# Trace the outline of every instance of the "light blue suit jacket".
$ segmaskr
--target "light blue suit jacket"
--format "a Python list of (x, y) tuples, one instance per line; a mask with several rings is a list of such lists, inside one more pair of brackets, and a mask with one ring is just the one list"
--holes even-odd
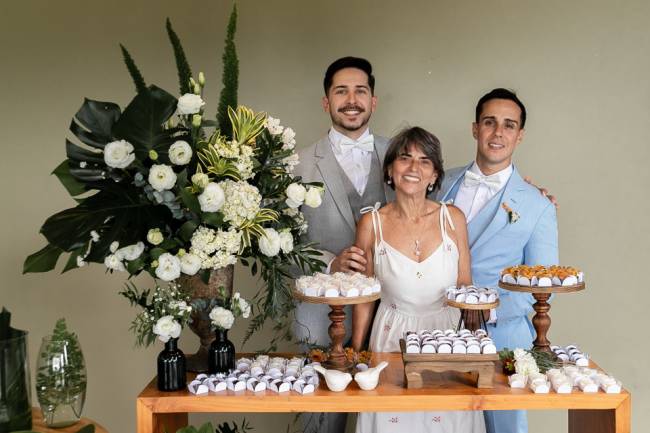
[[(472, 273), (474, 285), (496, 287), (502, 270), (507, 267), (522, 264), (534, 265), (538, 264), (551, 265), (558, 263), (558, 232), (555, 206), (539, 192), (537, 188), (525, 182), (515, 168), (505, 187), (489, 201), (468, 225), (468, 237), (471, 255)], [(497, 309), (497, 326), (491, 325), (489, 330), (498, 348), (531, 348), (534, 332), (528, 316), (535, 301), (530, 294), (513, 292), (499, 289), (500, 305)], [(443, 183), (438, 198), (442, 201), (454, 200), (465, 173), (471, 165), (449, 170)], [(502, 207), (503, 202), (520, 216), (516, 222), (510, 222), (508, 212)]]

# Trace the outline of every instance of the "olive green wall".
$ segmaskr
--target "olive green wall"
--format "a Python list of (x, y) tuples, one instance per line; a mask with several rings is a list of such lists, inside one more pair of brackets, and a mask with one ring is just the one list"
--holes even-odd
[[(557, 296), (552, 309), (551, 341), (562, 344), (577, 343), (633, 393), (633, 427), (638, 432), (650, 430), (650, 377), (645, 369), (650, 355), (647, 321), (648, 218), (650, 85), (650, 33), (647, 22), (650, 6), (646, 1), (395, 1), (241, 1), (237, 45), (240, 58), (240, 101), (258, 110), (265, 110), (295, 129), (300, 146), (309, 144), (326, 132), (329, 118), (320, 109), (322, 75), (329, 62), (345, 54), (368, 57), (376, 69), (379, 104), (372, 121), (373, 131), (388, 136), (404, 125), (420, 125), (438, 134), (448, 168), (471, 161), (475, 147), (469, 131), (476, 99), (495, 86), (515, 88), (530, 110), (526, 138), (515, 154), (519, 170), (560, 197), (559, 219), (562, 263), (579, 266), (586, 271), (588, 286), (586, 292)], [(15, 325), (30, 330), (30, 359), (34, 365), (40, 341), (62, 315), (79, 334), (88, 365), (89, 383), (85, 415), (99, 421), (114, 433), (135, 430), (135, 396), (153, 375), (159, 344), (147, 350), (134, 348), (129, 323), (135, 313), (117, 293), (124, 283), (124, 275), (109, 275), (98, 265), (61, 275), (57, 273), (20, 275), (24, 258), (44, 245), (38, 229), (47, 216), (74, 204), (50, 172), (64, 158), (64, 140), (71, 117), (86, 97), (126, 104), (134, 92), (120, 56), (119, 41), (129, 48), (147, 80), (174, 92), (177, 88), (175, 70), (163, 23), (168, 15), (182, 39), (194, 71), (206, 72), (208, 111), (214, 113), (219, 89), (222, 46), (230, 1), (40, 1), (0, 2), (0, 181), (4, 188), (0, 229), (2, 246), (0, 302), (13, 312)], [(563, 431), (567, 414), (536, 412), (531, 414), (531, 432)], [(284, 430), (291, 415), (249, 416), (258, 433)], [(241, 291), (252, 293), (254, 281), (239, 268), (235, 283)], [(196, 344), (196, 339), (186, 332), (181, 345), (188, 353)], [(261, 347), (266, 336), (260, 334), (247, 349)], [(246, 323), (240, 322), (234, 336), (238, 340)]]

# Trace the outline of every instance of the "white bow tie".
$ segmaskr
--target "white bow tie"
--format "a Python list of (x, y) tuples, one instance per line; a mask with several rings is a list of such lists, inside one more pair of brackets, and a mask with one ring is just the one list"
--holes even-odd
[(473, 187), (482, 184), (486, 185), (489, 189), (494, 190), (498, 190), (501, 183), (498, 175), (494, 174), (489, 176), (486, 176), (474, 173), (470, 171), (466, 171), (464, 177), (463, 184), (468, 187)]
[(345, 154), (355, 148), (364, 151), (368, 152), (372, 152), (374, 148), (374, 137), (371, 133), (359, 140), (354, 140), (350, 138), (346, 137), (341, 140), (339, 144), (339, 147), (342, 153)]

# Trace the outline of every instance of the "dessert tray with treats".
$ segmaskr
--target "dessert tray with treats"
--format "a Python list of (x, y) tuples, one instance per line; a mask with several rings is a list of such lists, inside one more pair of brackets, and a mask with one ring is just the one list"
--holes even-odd
[(304, 296), (311, 297), (324, 297), (328, 298), (343, 297), (352, 298), (350, 297), (368, 296), (377, 295), (380, 291), (380, 284), (378, 280), (374, 278), (366, 276), (360, 273), (349, 273), (337, 272), (333, 274), (316, 273), (312, 276), (303, 276), (297, 279), (295, 283), (296, 292)]
[(531, 266), (525, 265), (519, 265), (504, 269), (501, 274), (500, 282), (510, 286), (520, 286), (538, 288), (567, 287), (567, 288), (580, 286), (584, 287), (584, 273), (575, 267), (554, 265), (548, 267), (540, 265)]
[(573, 393), (574, 391), (586, 393), (597, 393), (601, 388), (603, 392), (610, 394), (616, 394), (621, 392), (621, 383), (613, 377), (608, 375), (601, 371), (585, 367), (580, 367), (571, 365), (560, 368), (547, 370), (546, 374), (538, 373), (532, 373), (528, 375), (520, 374), (514, 374), (508, 377), (508, 381), (511, 388), (525, 388), (527, 385), (533, 393), (542, 394), (549, 393), (551, 390), (559, 394), (566, 394)]
[(425, 371), (440, 372), (448, 371), (469, 372), (478, 372), (477, 388), (489, 388), (493, 386), (495, 364), (499, 359), (494, 342), (488, 336), (486, 330), (478, 329), (473, 332), (464, 328), (457, 332), (452, 329), (444, 330), (435, 330), (407, 331), (400, 341), (400, 345), (405, 371), (405, 381), (408, 388), (419, 388), (423, 386), (421, 373)]
[(498, 292), (496, 288), (478, 287), (471, 285), (467, 286), (452, 286), (446, 289), (447, 305), (462, 309), (468, 309), (485, 310), (495, 308), (499, 305)]
[(319, 363), (305, 364), (305, 358), (295, 357), (290, 359), (282, 357), (271, 357), (267, 355), (258, 355), (255, 359), (241, 358), (237, 361), (236, 369), (227, 374), (197, 375), (195, 379), (188, 384), (188, 391), (195, 395), (207, 395), (211, 393), (238, 393), (246, 391), (256, 393), (268, 390), (276, 393), (280, 393), (292, 391), (301, 395), (313, 393), (319, 383), (319, 378), (313, 367)]

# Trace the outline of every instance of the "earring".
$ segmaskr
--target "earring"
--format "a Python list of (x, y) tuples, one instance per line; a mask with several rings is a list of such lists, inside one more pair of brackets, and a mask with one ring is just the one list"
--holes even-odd
[(429, 192), (433, 191), (434, 186), (433, 182), (431, 185), (430, 183), (427, 187), (427, 189)]
[(392, 184), (392, 177), (389, 176), (388, 181), (387, 179), (387, 184), (390, 185)]

